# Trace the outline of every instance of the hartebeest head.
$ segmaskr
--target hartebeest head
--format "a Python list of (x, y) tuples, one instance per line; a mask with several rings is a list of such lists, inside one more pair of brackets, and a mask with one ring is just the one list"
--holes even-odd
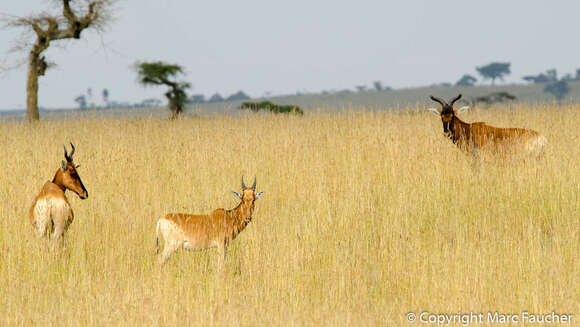
[(75, 146), (71, 143), (71, 150), (70, 155), (67, 151), (66, 146), (64, 146), (64, 154), (66, 161), (63, 159), (61, 168), (57, 171), (52, 182), (58, 185), (62, 188), (70, 190), (77, 194), (81, 199), (85, 199), (88, 197), (88, 193), (84, 186), (78, 173), (76, 169), (80, 167), (80, 165), (75, 165), (73, 162), (73, 157), (75, 150)]
[(241, 186), (242, 190), (241, 194), (236, 191), (232, 191), (235, 196), (241, 200), (242, 200), (242, 204), (247, 207), (252, 207), (252, 209), (254, 205), (254, 201), (261, 197), (262, 196), (264, 192), (262, 191), (256, 193), (256, 177), (252, 186), (248, 188), (245, 184), (244, 182), (243, 175), (242, 177)]
[(442, 99), (438, 98), (434, 96), (430, 96), (431, 100), (438, 102), (442, 106), (441, 110), (433, 108), (429, 108), (429, 110), (436, 115), (441, 117), (443, 125), (443, 129), (444, 133), (448, 138), (452, 138), (454, 129), (453, 126), (454, 121), (454, 117), (466, 111), (469, 107), (465, 106), (460, 108), (458, 111), (453, 108), (454, 103), (463, 96), (459, 94), (448, 103)]

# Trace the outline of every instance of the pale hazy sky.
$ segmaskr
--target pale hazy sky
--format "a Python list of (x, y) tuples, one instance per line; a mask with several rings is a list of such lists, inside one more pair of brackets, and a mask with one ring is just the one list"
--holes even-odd
[[(522, 76), (556, 68), (560, 74), (573, 73), (580, 67), (580, 43), (577, 38), (580, 1), (536, 0), (437, 1), (421, 0), (392, 1), (380, 0), (336, 1), (297, 0), (287, 1), (259, 0), (231, 1), (145, 0), (122, 0), (117, 4), (116, 19), (103, 34), (83, 32), (82, 40), (69, 42), (65, 48), (50, 48), (46, 58), (59, 65), (40, 79), (39, 104), (45, 107), (77, 107), (74, 98), (91, 87), (97, 104), (101, 103), (102, 88), (109, 88), (111, 100), (136, 102), (151, 97), (162, 99), (163, 88), (143, 88), (136, 84), (136, 74), (130, 67), (137, 61), (161, 60), (186, 67), (187, 75), (183, 78), (195, 86), (191, 93), (202, 93), (208, 96), (216, 92), (226, 96), (241, 90), (254, 97), (270, 92), (275, 95), (307, 91), (353, 89), (355, 85), (371, 85), (376, 79), (393, 88), (413, 87), (440, 82), (455, 82), (466, 72), (478, 77), (474, 67), (494, 61), (512, 62), (512, 73), (505, 82), (520, 82)], [(0, 109), (24, 108), (26, 66), (0, 75)], [(23, 16), (46, 9), (51, 2), (47, 0), (2, 0), (0, 13)], [(6, 54), (20, 34), (19, 30), (1, 29), (0, 37), (0, 63), (11, 65), (19, 57)]]

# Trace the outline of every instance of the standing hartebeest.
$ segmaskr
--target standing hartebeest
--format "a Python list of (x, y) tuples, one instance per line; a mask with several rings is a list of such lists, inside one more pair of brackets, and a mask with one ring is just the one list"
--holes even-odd
[(47, 181), (42, 188), (40, 192), (36, 197), (30, 209), (29, 214), (30, 220), (36, 232), (39, 237), (47, 236), (57, 240), (63, 239), (65, 233), (72, 222), (74, 217), (72, 209), (65, 194), (66, 189), (73, 191), (82, 199), (86, 199), (88, 194), (76, 170), (80, 166), (75, 166), (73, 162), (73, 157), (75, 150), (75, 146), (71, 143), (71, 151), (70, 156), (64, 146), (64, 154), (66, 161), (62, 160), (62, 165), (56, 172), (52, 181)]
[(458, 115), (466, 111), (469, 107), (463, 107), (458, 110), (453, 109), (453, 104), (461, 98), (461, 93), (448, 103), (441, 99), (430, 95), (431, 100), (438, 102), (442, 107), (441, 111), (431, 107), (429, 110), (435, 114), (441, 117), (445, 136), (452, 140), (457, 146), (469, 152), (476, 154), (480, 150), (485, 150), (494, 153), (503, 153), (518, 152), (522, 150), (526, 153), (535, 156), (540, 156), (543, 152), (543, 148), (547, 143), (547, 139), (541, 134), (533, 130), (520, 128), (499, 128), (488, 125), (483, 122), (467, 123), (458, 118)]
[(263, 195), (263, 191), (256, 192), (256, 179), (251, 187), (246, 187), (242, 176), (242, 194), (232, 191), (241, 201), (235, 209), (227, 210), (222, 208), (214, 210), (210, 215), (198, 215), (179, 213), (169, 213), (165, 217), (158, 220), (156, 227), (156, 239), (157, 253), (159, 253), (159, 234), (161, 234), (165, 242), (163, 251), (159, 258), (159, 263), (162, 264), (178, 249), (182, 247), (189, 250), (200, 250), (217, 247), (224, 261), (229, 243), (234, 240), (239, 233), (247, 226), (252, 219), (252, 215), (254, 210), (254, 202)]

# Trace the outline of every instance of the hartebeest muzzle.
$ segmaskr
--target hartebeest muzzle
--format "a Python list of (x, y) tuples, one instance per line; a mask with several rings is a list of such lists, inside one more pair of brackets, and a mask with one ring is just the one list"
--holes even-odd
[(79, 198), (84, 200), (88, 198), (88, 192), (85, 188), (83, 184), (82, 186), (82, 182), (81, 184), (83, 191), (80, 193), (78, 193)]

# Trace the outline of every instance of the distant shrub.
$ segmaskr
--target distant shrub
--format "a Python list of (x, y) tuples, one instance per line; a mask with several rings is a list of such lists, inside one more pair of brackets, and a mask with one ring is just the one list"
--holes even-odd
[(475, 106), (480, 103), (483, 103), (489, 106), (495, 103), (503, 103), (516, 100), (516, 96), (513, 95), (507, 92), (495, 92), (489, 94), (485, 96), (481, 96), (473, 98), (472, 101), (472, 106), (476, 107)]
[(250, 110), (254, 112), (257, 112), (261, 110), (265, 110), (269, 111), (273, 113), (292, 113), (302, 115), (304, 114), (303, 110), (299, 107), (294, 105), (278, 105), (268, 101), (263, 101), (261, 102), (243, 102), (239, 108), (243, 110)]
[(462, 76), (463, 77), (454, 84), (457, 86), (464, 86), (468, 87), (470, 86), (474, 86), (477, 81), (478, 80), (474, 77), (468, 74), (466, 74)]
[(205, 96), (202, 94), (195, 94), (191, 96), (189, 100), (190, 103), (204, 103), (205, 101)]
[(566, 80), (561, 79), (561, 80), (551, 83), (545, 86), (544, 91), (544, 92), (553, 94), (554, 95), (560, 105), (565, 96), (570, 92), (570, 88)]
[(452, 85), (451, 83), (447, 82), (441, 82), (437, 83), (434, 83), (429, 86), (431, 87), (451, 87)]
[(216, 93), (210, 97), (207, 101), (207, 102), (212, 103), (219, 102), (223, 102), (224, 100), (224, 98), (218, 93)]
[(230, 101), (236, 101), (247, 100), (252, 99), (242, 91), (241, 90), (236, 93), (230, 96), (225, 100)]
[(546, 71), (546, 73), (541, 73), (537, 75), (528, 75), (521, 78), (524, 80), (533, 83), (537, 84), (542, 83), (547, 83), (556, 82), (558, 81), (557, 74), (557, 70), (555, 69), (551, 69)]
[(537, 84), (540, 83), (546, 83), (550, 82), (550, 78), (546, 75), (543, 73), (541, 73), (537, 75), (531, 75), (523, 76), (522, 79), (529, 82)]

